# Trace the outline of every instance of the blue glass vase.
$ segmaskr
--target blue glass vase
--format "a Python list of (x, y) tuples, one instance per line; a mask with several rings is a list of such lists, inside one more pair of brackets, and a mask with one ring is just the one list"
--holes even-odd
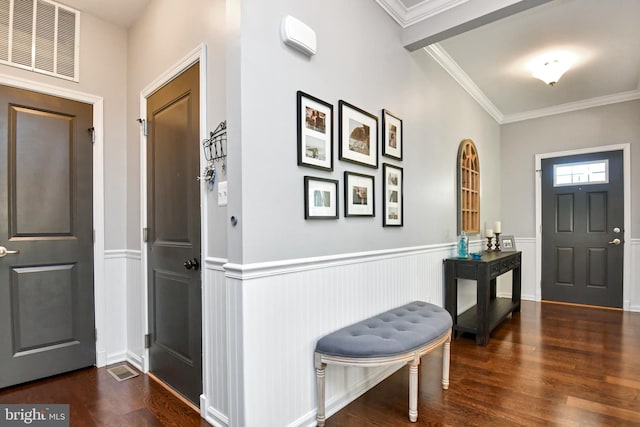
[(458, 242), (458, 258), (468, 258), (469, 251), (468, 246), (468, 236), (467, 236), (465, 231), (462, 231)]

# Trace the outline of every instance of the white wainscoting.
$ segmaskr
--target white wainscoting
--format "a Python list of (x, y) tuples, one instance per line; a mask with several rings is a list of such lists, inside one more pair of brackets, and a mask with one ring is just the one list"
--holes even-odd
[(127, 301), (127, 328), (126, 332), (127, 342), (127, 349), (126, 360), (140, 370), (143, 371), (144, 343), (145, 327), (144, 310), (145, 304), (144, 297), (146, 294), (143, 288), (141, 266), (141, 252), (138, 250), (128, 250), (126, 253), (126, 267), (127, 285), (126, 289)]
[[(413, 300), (423, 300), (443, 306), (443, 259), (453, 255), (455, 245), (447, 244), (427, 247), (408, 248), (349, 255), (248, 265), (226, 265), (229, 332), (229, 394), (230, 398), (229, 421), (232, 426), (315, 426), (316, 402), (313, 356), (316, 341), (324, 335), (352, 323)], [(327, 368), (327, 414), (331, 415), (392, 373), (394, 369), (355, 368), (331, 366)]]
[(126, 288), (127, 284), (126, 269), (126, 251), (122, 250), (107, 250), (105, 253), (105, 265), (104, 298), (102, 302), (102, 307), (105, 314), (105, 320), (103, 330), (99, 330), (98, 334), (103, 337), (105, 341), (105, 353), (103, 357), (99, 356), (108, 365), (126, 360), (127, 346), (126, 334), (127, 328), (127, 318), (126, 314), (127, 304), (127, 295)]
[[(213, 426), (315, 426), (316, 403), (313, 352), (317, 339), (329, 332), (388, 309), (418, 299), (443, 306), (443, 259), (455, 255), (455, 244), (438, 245), (245, 265), (228, 264), (224, 259), (206, 258), (203, 274), (203, 364), (204, 381), (201, 402), (202, 414)], [(106, 288), (104, 305), (107, 316), (107, 359), (110, 364), (126, 360), (143, 369), (144, 301), (140, 251), (106, 251)], [(333, 414), (395, 371), (398, 367), (372, 369), (330, 366), (327, 370), (327, 415)], [(535, 299), (535, 238), (516, 238), (517, 248), (523, 252), (522, 293), (524, 299)], [(460, 281), (459, 307), (461, 311), (475, 304), (475, 281)], [(502, 296), (510, 296), (510, 280), (498, 285)], [(482, 250), (483, 241), (470, 242), (472, 251)], [(636, 260), (640, 253), (636, 241)]]
[(202, 416), (214, 426), (228, 426), (229, 397), (227, 351), (227, 296), (225, 272), (223, 266), (227, 260), (212, 258), (206, 258), (202, 290), (203, 312), (203, 393), (200, 404)]
[(104, 299), (101, 304), (105, 314), (105, 324), (103, 330), (97, 333), (105, 338), (105, 347), (104, 354), (98, 355), (98, 366), (109, 365), (127, 360), (140, 369), (141, 363), (143, 332), (141, 297), (142, 293), (140, 279), (140, 251), (126, 250), (106, 250), (105, 255), (105, 274)]
[(640, 274), (635, 267), (640, 265), (640, 239), (636, 238), (631, 240), (631, 266), (632, 266), (630, 274), (630, 300), (629, 309), (633, 312), (640, 312)]
[[(536, 283), (535, 277), (536, 259), (536, 238), (515, 237), (516, 246), (517, 250), (522, 252), (521, 259), (521, 300), (541, 301), (541, 297), (539, 294), (539, 287)], [(497, 282), (497, 293), (499, 297), (511, 297), (511, 274), (510, 272), (498, 277)]]

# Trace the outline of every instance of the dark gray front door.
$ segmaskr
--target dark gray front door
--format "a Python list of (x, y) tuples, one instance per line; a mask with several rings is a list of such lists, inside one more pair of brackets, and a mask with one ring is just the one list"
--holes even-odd
[(92, 139), (88, 130), (92, 125), (92, 106), (77, 102), (0, 85), (0, 377), (0, 388), (94, 365), (95, 359), (93, 261), (92, 162)]
[[(543, 221), (542, 244), (542, 299), (545, 300), (621, 308), (623, 300), (623, 250), (624, 202), (623, 179), (623, 151), (606, 152), (548, 159), (542, 160), (542, 209)], [(608, 159), (609, 183), (554, 186), (554, 165), (595, 161)]]
[(150, 371), (197, 405), (202, 391), (201, 320), (201, 280), (200, 203), (200, 185), (196, 178), (199, 174), (199, 65), (195, 64), (147, 99), (149, 132), (148, 139), (148, 216), (149, 236), (148, 251), (149, 321), (151, 338), (150, 355)]

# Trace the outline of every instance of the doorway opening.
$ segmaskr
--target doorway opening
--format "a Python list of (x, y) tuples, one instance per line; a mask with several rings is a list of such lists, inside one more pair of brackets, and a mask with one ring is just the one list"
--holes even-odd
[[(627, 311), (630, 309), (630, 241), (631, 231), (630, 208), (631, 195), (630, 190), (630, 144), (619, 144), (618, 145), (602, 146), (576, 150), (539, 154), (535, 158), (536, 182), (536, 300), (543, 301), (543, 260), (545, 248), (543, 246), (543, 186), (542, 165), (544, 160), (586, 155), (597, 153), (604, 153), (616, 151), (622, 151), (623, 185), (623, 196), (624, 224), (620, 233), (620, 249), (624, 250), (622, 272), (622, 308)], [(564, 200), (571, 200), (567, 195)], [(568, 256), (569, 251), (563, 253)], [(594, 255), (599, 255), (594, 251)]]
[[(204, 281), (203, 261), (206, 257), (207, 216), (206, 187), (196, 178), (206, 163), (200, 144), (206, 134), (206, 65), (205, 45), (200, 45), (175, 66), (148, 85), (140, 94), (140, 115), (149, 125), (148, 135), (141, 134), (141, 224), (147, 238), (142, 241), (142, 281), (144, 291), (142, 317), (146, 343), (142, 363), (143, 371), (160, 380), (197, 406), (202, 406), (204, 377), (203, 350), (201, 285)], [(189, 199), (193, 207), (188, 225), (174, 221), (173, 215), (157, 217), (150, 213), (157, 203), (170, 203), (159, 190), (164, 187), (176, 189), (189, 185)], [(187, 74), (195, 74), (196, 84), (172, 98), (153, 104), (152, 97), (162, 93)], [(174, 131), (174, 120), (181, 117), (190, 121), (189, 143), (180, 149), (170, 141), (181, 139), (163, 137)], [(174, 324), (192, 325), (188, 338), (175, 332)], [(187, 176), (175, 168), (180, 159), (189, 164)], [(169, 310), (167, 305), (181, 300), (184, 306), (181, 310)], [(181, 252), (168, 259), (164, 253), (173, 248)], [(187, 376), (180, 370), (191, 366), (195, 369)], [(154, 125), (161, 139), (153, 140)], [(190, 281), (191, 292), (180, 286)], [(172, 314), (167, 317), (158, 314), (162, 311)], [(160, 162), (153, 164), (150, 156)], [(157, 235), (161, 227), (163, 236)], [(196, 348), (191, 345), (196, 343), (200, 348)], [(182, 185), (176, 182), (182, 179)], [(171, 194), (180, 194), (177, 190)]]

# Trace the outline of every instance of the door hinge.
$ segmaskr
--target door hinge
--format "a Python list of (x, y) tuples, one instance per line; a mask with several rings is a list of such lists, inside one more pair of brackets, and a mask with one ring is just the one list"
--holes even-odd
[(147, 349), (151, 347), (151, 334), (146, 334), (144, 337), (144, 348)]
[(95, 143), (95, 128), (93, 127), (89, 128), (88, 129), (89, 134), (90, 132), (92, 143)]
[(149, 228), (145, 227), (144, 229), (143, 227), (143, 242), (148, 242), (149, 238)]
[(97, 328), (94, 328), (94, 341), (97, 342), (98, 340), (98, 335)]
[(148, 131), (149, 131), (148, 127), (148, 123), (145, 119), (139, 118), (137, 120), (140, 124), (142, 127), (143, 134), (144, 136), (148, 136)]

